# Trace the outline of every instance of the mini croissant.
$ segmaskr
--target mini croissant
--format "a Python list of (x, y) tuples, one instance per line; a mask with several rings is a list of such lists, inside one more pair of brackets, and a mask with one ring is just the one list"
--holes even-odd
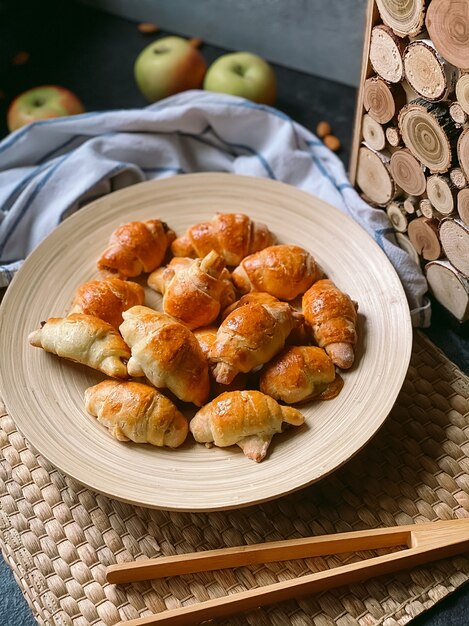
[(120, 335), (110, 324), (94, 316), (78, 313), (74, 313), (64, 318), (49, 318), (41, 328), (30, 333), (29, 340), (32, 345), (72, 361), (83, 364), (116, 378), (127, 378), (128, 374), (126, 364), (122, 361), (127, 361), (130, 357), (130, 350)]
[(213, 443), (219, 447), (225, 447), (237, 444), (248, 458), (259, 462), (264, 459), (269, 445), (274, 434), (281, 432), (283, 422), (297, 426), (304, 423), (304, 418), (301, 412), (291, 407), (281, 406), (273, 399), (258, 391), (244, 391), (224, 392), (197, 412), (190, 424), (190, 429), (196, 441), (202, 443)]
[(302, 248), (295, 245), (277, 245), (270, 246), (243, 259), (238, 267), (233, 270), (232, 279), (238, 289), (244, 294), (252, 291), (266, 292), (282, 300), (292, 300), (304, 292), (321, 277), (322, 273), (312, 255)]
[(119, 226), (111, 235), (108, 246), (104, 251), (98, 261), (98, 268), (118, 275), (124, 278), (137, 276), (144, 272), (150, 272), (160, 266), (171, 243), (176, 237), (175, 233), (163, 222), (157, 219), (152, 219), (145, 221), (134, 221)]
[[(148, 280), (148, 286), (159, 293), (164, 294), (169, 285), (177, 272), (184, 270), (188, 270), (190, 266), (194, 263), (194, 259), (189, 257), (175, 257), (164, 267), (158, 268), (149, 275)], [(217, 280), (221, 282), (221, 291), (219, 295), (219, 299), (221, 310), (232, 304), (236, 299), (236, 294), (234, 286), (231, 280), (230, 272), (224, 266)]]
[(260, 377), (260, 390), (275, 399), (290, 404), (307, 401), (314, 398), (323, 399), (331, 399), (339, 393), (342, 387), (342, 379), (336, 376), (334, 364), (331, 359), (322, 348), (311, 346), (295, 346), (287, 349), (277, 356), (262, 369)]
[[(211, 387), (210, 397), (213, 398), (223, 392), (246, 389), (248, 382), (248, 376), (244, 373), (238, 373), (229, 385), (224, 385), (217, 382), (214, 378), (212, 372), (216, 364), (209, 364), (209, 371)], [(216, 326), (207, 326), (193, 330), (194, 334), (206, 359), (208, 360), (210, 351), (216, 340), (218, 330)]]
[(211, 324), (218, 317), (221, 307), (220, 303), (226, 289), (222, 276), (225, 266), (223, 258), (213, 251), (202, 259), (194, 259), (187, 268), (176, 271), (173, 277), (165, 287), (163, 301), (163, 309), (165, 313), (184, 323), (191, 329)]
[(239, 213), (227, 214), (219, 213), (210, 221), (204, 222), (191, 226), (185, 234), (174, 241), (170, 247), (175, 256), (205, 257), (208, 253), (214, 250), (223, 257), (228, 266), (237, 266), (244, 257), (275, 243), (275, 238), (265, 224), (253, 221), (246, 215)]
[(314, 339), (320, 347), (324, 348), (335, 364), (342, 369), (347, 369), (352, 366), (354, 359), (354, 347), (357, 341), (356, 325), (357, 321), (357, 306), (348, 295), (339, 290), (331, 280), (325, 279), (317, 281), (304, 295), (302, 302), (304, 316), (307, 323), (312, 329)]
[(117, 330), (122, 321), (122, 312), (135, 305), (140, 305), (144, 303), (145, 293), (142, 286), (132, 281), (124, 281), (118, 278), (110, 277), (104, 280), (94, 280), (87, 282), (80, 286), (77, 290), (72, 304), (71, 313), (83, 313), (97, 317), (109, 323)]
[(188, 424), (187, 420), (171, 401), (156, 389), (147, 385), (132, 381), (122, 382), (106, 380), (85, 390), (85, 403), (86, 409), (91, 415), (96, 416), (99, 422), (109, 429), (112, 436), (121, 441), (132, 441), (136, 443), (147, 443), (157, 446), (168, 446), (174, 449), (183, 443), (188, 433)]
[(131, 349), (132, 355), (128, 363), (129, 376), (146, 376), (150, 382), (158, 388), (167, 388), (181, 400), (201, 406), (206, 400), (209, 394), (209, 385), (208, 364), (194, 335), (187, 327), (167, 315), (143, 306), (134, 306), (123, 313), (124, 322), (120, 325), (120, 332)]
[(217, 338), (209, 353), (210, 362), (215, 363), (214, 374), (216, 381), (228, 385), (239, 372), (248, 372), (268, 361), (283, 348), (286, 339), (292, 330), (302, 319), (302, 315), (298, 313), (286, 302), (282, 302), (266, 293), (254, 292), (245, 296), (229, 308), (231, 310), (218, 329)]

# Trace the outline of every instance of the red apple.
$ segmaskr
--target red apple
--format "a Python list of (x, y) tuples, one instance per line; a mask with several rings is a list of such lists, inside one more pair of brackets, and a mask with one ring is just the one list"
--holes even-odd
[(7, 125), (10, 132), (11, 132), (27, 124), (38, 120), (66, 116), (83, 113), (85, 109), (76, 95), (67, 89), (59, 86), (51, 85), (46, 85), (33, 88), (26, 91), (17, 96), (10, 104), (7, 114)]
[(185, 90), (201, 88), (207, 66), (202, 54), (193, 46), (189, 40), (176, 36), (168, 36), (155, 41), (142, 50), (135, 62), (134, 69), (134, 75), (137, 85), (144, 96), (149, 102), (155, 102), (161, 99)]

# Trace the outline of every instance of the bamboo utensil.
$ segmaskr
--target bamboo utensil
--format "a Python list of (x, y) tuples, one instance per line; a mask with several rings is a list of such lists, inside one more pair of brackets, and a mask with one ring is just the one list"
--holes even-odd
[(156, 625), (184, 626), (226, 616), (293, 598), (297, 598), (343, 585), (347, 585), (373, 577), (417, 566), (430, 561), (457, 555), (469, 549), (469, 519), (455, 520), (376, 529), (258, 544), (165, 557), (109, 566), (106, 579), (111, 583), (126, 583), (177, 575), (277, 561), (382, 548), (404, 548), (394, 552), (312, 574), (191, 605), (124, 622), (125, 626), (143, 626)]

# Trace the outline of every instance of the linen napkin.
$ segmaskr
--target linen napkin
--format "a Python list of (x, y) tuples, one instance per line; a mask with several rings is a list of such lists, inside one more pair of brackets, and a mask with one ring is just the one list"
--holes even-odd
[(24, 259), (62, 220), (88, 202), (110, 192), (138, 182), (192, 172), (217, 171), (264, 177), (289, 183), (330, 203), (357, 221), (383, 249), (399, 275), (409, 302), (413, 325), (425, 327), (430, 324), (430, 304), (425, 295), (427, 284), (420, 268), (396, 242), (393, 229), (384, 210), (367, 205), (350, 184), (341, 161), (313, 134), (279, 110), (236, 97), (196, 90), (173, 96), (142, 109), (118, 110), (86, 113), (76, 116), (39, 121), (15, 131), (0, 142), (0, 287), (7, 286)]

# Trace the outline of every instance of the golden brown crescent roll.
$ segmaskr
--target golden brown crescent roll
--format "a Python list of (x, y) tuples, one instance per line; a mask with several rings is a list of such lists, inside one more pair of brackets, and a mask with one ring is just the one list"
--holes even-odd
[(275, 238), (265, 224), (253, 221), (246, 215), (239, 213), (224, 214), (218, 212), (211, 221), (204, 222), (191, 226), (185, 234), (174, 241), (170, 247), (175, 256), (205, 257), (210, 251), (214, 250), (223, 257), (227, 265), (232, 266), (238, 265), (244, 257), (275, 243)]
[(149, 274), (147, 282), (148, 286), (158, 293), (164, 294), (166, 288), (169, 283), (177, 272), (181, 270), (186, 269), (191, 265), (194, 259), (190, 257), (173, 257), (169, 263), (165, 266), (158, 268)]
[(120, 332), (130, 347), (132, 355), (128, 363), (129, 376), (146, 376), (150, 382), (158, 388), (167, 388), (181, 400), (201, 406), (206, 400), (209, 394), (209, 385), (208, 364), (194, 335), (187, 327), (167, 315), (143, 306), (134, 306), (123, 313), (124, 322), (120, 325)]
[(122, 312), (135, 305), (140, 305), (144, 303), (145, 293), (142, 286), (132, 281), (124, 281), (118, 278), (110, 277), (103, 280), (95, 280), (89, 281), (78, 287), (72, 304), (71, 313), (83, 313), (97, 317), (109, 323), (117, 330), (122, 321)]
[(248, 372), (268, 361), (283, 348), (286, 339), (292, 330), (302, 319), (302, 315), (298, 313), (286, 302), (282, 302), (268, 294), (254, 292), (244, 296), (236, 303), (230, 307), (231, 311), (221, 324), (217, 332), (217, 338), (209, 353), (209, 360), (216, 365), (213, 371), (216, 381), (228, 385), (239, 372)]
[(342, 387), (342, 379), (336, 376), (334, 364), (331, 359), (322, 348), (311, 346), (294, 346), (285, 350), (262, 368), (260, 379), (260, 390), (275, 399), (290, 404), (307, 401), (314, 398), (323, 399), (330, 399), (336, 396)]
[(274, 245), (250, 255), (243, 259), (238, 267), (233, 270), (232, 279), (238, 289), (244, 294), (252, 291), (266, 292), (282, 300), (292, 300), (304, 292), (321, 277), (322, 273), (313, 256), (301, 247), (294, 245)]
[[(176, 273), (182, 270), (188, 270), (190, 266), (194, 263), (194, 259), (189, 257), (173, 257), (167, 266), (157, 269), (148, 276), (148, 286), (159, 293), (164, 294), (169, 284), (170, 284)], [(236, 300), (236, 294), (234, 286), (231, 280), (230, 272), (224, 267), (218, 278), (221, 283), (221, 290), (219, 298), (221, 310), (230, 305)]]
[(221, 308), (220, 301), (225, 291), (225, 286), (221, 276), (225, 266), (223, 258), (213, 251), (202, 259), (195, 259), (188, 268), (177, 271), (165, 288), (163, 300), (163, 309), (165, 313), (184, 323), (191, 329), (207, 325), (214, 321), (218, 317)]
[(148, 443), (158, 447), (167, 446), (174, 448), (180, 446), (184, 441), (188, 433), (188, 423), (185, 417), (168, 398), (154, 388), (144, 384), (132, 381), (122, 382), (106, 380), (85, 390), (85, 403), (86, 409), (91, 415), (96, 416), (99, 422), (109, 429), (111, 435), (121, 441), (132, 441), (136, 443)]
[[(209, 364), (209, 368), (211, 392), (209, 397), (213, 398), (223, 392), (246, 389), (248, 381), (247, 374), (241, 373), (237, 374), (230, 384), (224, 385), (217, 382), (214, 377), (212, 371), (216, 364)], [(206, 359), (208, 360), (210, 351), (216, 340), (218, 328), (215, 326), (206, 326), (194, 330), (193, 332), (199, 344)]]
[(303, 313), (307, 324), (311, 327), (314, 339), (320, 347), (324, 348), (335, 364), (342, 369), (347, 369), (352, 366), (354, 359), (354, 347), (357, 341), (356, 325), (357, 321), (357, 306), (348, 295), (339, 290), (331, 280), (323, 279), (315, 283), (304, 295), (302, 301)]
[(83, 364), (116, 378), (127, 378), (128, 374), (125, 362), (130, 358), (130, 350), (118, 332), (108, 323), (94, 316), (78, 313), (74, 313), (64, 318), (49, 318), (41, 328), (30, 333), (29, 340), (32, 345), (72, 361)]
[(150, 272), (160, 266), (164, 259), (167, 250), (176, 235), (165, 223), (157, 219), (152, 219), (145, 221), (134, 221), (119, 226), (111, 235), (108, 246), (98, 260), (98, 268), (102, 270), (112, 272), (123, 278), (139, 276), (142, 272)]
[(190, 429), (196, 441), (202, 443), (213, 443), (219, 447), (227, 447), (235, 444), (239, 446), (247, 457), (258, 462), (262, 461), (265, 456), (273, 435), (282, 431), (283, 422), (296, 426), (304, 423), (304, 418), (301, 412), (291, 407), (281, 406), (273, 399), (258, 391), (251, 391), (243, 390), (223, 393), (198, 411), (190, 423)]

